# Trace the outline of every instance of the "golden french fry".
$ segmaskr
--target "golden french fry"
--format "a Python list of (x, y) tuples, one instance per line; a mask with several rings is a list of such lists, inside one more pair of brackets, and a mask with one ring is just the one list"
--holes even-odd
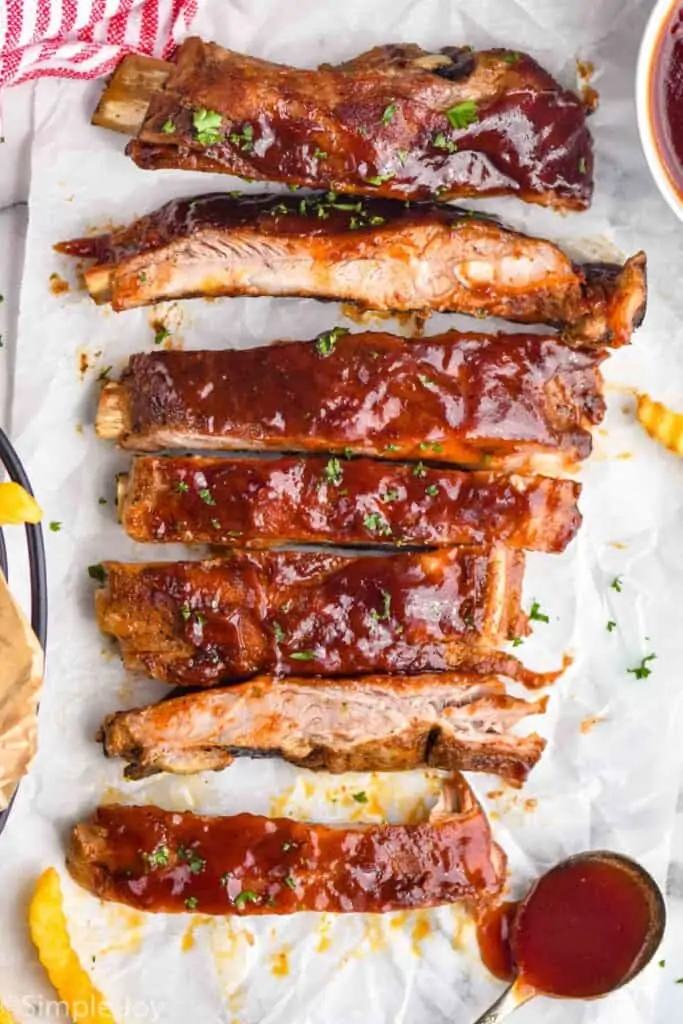
[(2, 482), (0, 486), (0, 526), (28, 523), (38, 523), (42, 518), (42, 511), (33, 497), (22, 487), (18, 484), (13, 482)]
[(63, 909), (63, 899), (58, 871), (49, 867), (38, 880), (29, 909), (29, 930), (40, 959), (61, 1001), (65, 1003), (74, 1024), (114, 1024), (114, 1019), (104, 997), (91, 981), (71, 946), (66, 919)]
[(637, 418), (650, 436), (655, 440), (680, 456), (683, 456), (683, 413), (675, 413), (662, 403), (655, 401), (645, 394), (638, 394), (637, 399)]

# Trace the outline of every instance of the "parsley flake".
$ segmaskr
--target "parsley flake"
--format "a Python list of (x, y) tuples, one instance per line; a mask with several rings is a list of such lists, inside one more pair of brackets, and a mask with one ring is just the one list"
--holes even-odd
[(391, 596), (389, 592), (383, 590), (379, 591), (382, 597), (382, 609), (380, 613), (375, 609), (370, 609), (370, 617), (376, 621), (388, 621), (391, 616)]
[(395, 172), (391, 171), (368, 177), (365, 179), (368, 184), (376, 186), (380, 186), (395, 177)]
[(231, 132), (229, 136), (229, 141), (238, 148), (244, 152), (248, 152), (252, 151), (254, 147), (253, 143), (254, 129), (252, 125), (246, 123), (240, 132)]
[(328, 158), (328, 153), (316, 147), (313, 153), (313, 159), (324, 160)]
[(540, 604), (535, 600), (533, 600), (529, 614), (529, 620), (549, 624), (549, 616), (541, 611)]
[(285, 639), (285, 633), (284, 631), (278, 622), (273, 622), (273, 631), (275, 638), (278, 643), (282, 643)]
[(521, 57), (519, 53), (515, 52), (510, 52), (503, 55), (503, 59), (505, 63), (512, 65), (516, 64), (520, 61)]
[(349, 333), (349, 329), (337, 326), (327, 332), (320, 333), (315, 342), (315, 349), (322, 358), (330, 356), (334, 350), (337, 342), (340, 337)]
[(352, 794), (352, 797), (355, 802), (362, 804), (368, 803), (368, 798), (366, 793), (363, 791), (361, 791), (356, 793)]
[(617, 625), (616, 621), (610, 619), (607, 623), (606, 628), (609, 633), (613, 632)]
[(62, 527), (62, 522), (58, 521), (51, 521), (49, 524), (50, 531), (55, 532), (59, 532)]
[(97, 382), (104, 382), (108, 380), (110, 372), (114, 368), (111, 366), (107, 366), (102, 369), (99, 373), (97, 377)]
[(154, 336), (154, 344), (158, 345), (162, 344), (165, 339), (170, 336), (170, 332), (165, 326), (161, 325), (156, 328)]
[(292, 890), (296, 889), (296, 885), (297, 885), (296, 881), (294, 877), (289, 874), (284, 880), (285, 885), (286, 885)]
[(206, 868), (206, 860), (201, 857), (192, 849), (187, 849), (181, 846), (178, 850), (178, 856), (180, 860), (188, 864), (191, 874), (199, 874)]
[(210, 146), (219, 142), (222, 137), (221, 127), (222, 117), (220, 113), (204, 108), (200, 108), (193, 112), (192, 120), (198, 142), (203, 145)]
[(198, 491), (198, 495), (203, 502), (208, 505), (215, 506), (216, 502), (209, 488), (203, 488)]
[(580, 175), (585, 175), (587, 171), (587, 162), (585, 157), (582, 157), (579, 162), (579, 167), (578, 167)]
[(610, 584), (611, 589), (613, 589), (620, 594), (622, 591), (622, 584), (623, 576), (616, 576)]
[(182, 480), (175, 483), (175, 490), (179, 493), (187, 493), (189, 490), (189, 486), (187, 482)]
[(425, 489), (425, 493), (429, 496), (434, 497), (438, 494), (439, 488), (437, 484), (431, 484)]
[(643, 657), (639, 665), (627, 669), (627, 672), (634, 675), (637, 680), (648, 678), (652, 671), (651, 669), (647, 667), (648, 663), (656, 659), (656, 654), (653, 653)]
[(513, 648), (520, 646), (523, 644), (523, 639), (519, 637), (515, 637), (514, 639), (513, 637), (512, 644)]
[(391, 535), (391, 529), (379, 513), (375, 512), (364, 517), (363, 524), (370, 532), (379, 534), (381, 536)]
[(424, 478), (427, 474), (427, 470), (423, 463), (420, 460), (413, 468), (413, 475), (418, 478)]
[(343, 470), (342, 465), (339, 459), (333, 456), (327, 463), (323, 471), (325, 482), (338, 487), (341, 483), (343, 478)]
[(101, 564), (96, 564), (88, 566), (88, 573), (89, 577), (101, 583), (106, 583), (106, 571)]
[(399, 490), (395, 488), (388, 490), (383, 494), (381, 496), (381, 500), (385, 503), (393, 502), (394, 501), (399, 500), (400, 496)]
[(198, 901), (197, 897), (191, 896), (185, 899), (185, 905), (187, 909), (191, 911), (195, 909), (198, 905)]
[(434, 148), (443, 150), (449, 153), (453, 153), (458, 150), (458, 146), (443, 132), (437, 132), (432, 139), (432, 144)]
[(171, 134), (175, 133), (176, 129), (175, 123), (168, 118), (161, 127), (161, 131), (165, 134)]
[(192, 613), (188, 602), (184, 602), (180, 609), (182, 617), (185, 621), (189, 621)]
[(317, 656), (316, 652), (312, 651), (300, 651), (298, 652), (292, 652), (289, 656), (292, 660), (307, 661), (315, 660)]
[(142, 853), (143, 858), (151, 869), (168, 866), (169, 862), (169, 850), (167, 846), (162, 844), (158, 846), (150, 853)]
[(396, 103), (392, 101), (389, 105), (386, 106), (384, 110), (381, 118), (379, 123), (386, 124), (391, 122), (397, 111), (398, 107)]
[(234, 898), (233, 902), (235, 906), (241, 909), (249, 902), (260, 903), (260, 896), (252, 890), (248, 890), (243, 890)]
[(478, 106), (474, 101), (465, 101), (458, 104), (446, 111), (446, 117), (453, 128), (463, 130), (467, 129), (470, 125), (478, 121), (479, 117)]

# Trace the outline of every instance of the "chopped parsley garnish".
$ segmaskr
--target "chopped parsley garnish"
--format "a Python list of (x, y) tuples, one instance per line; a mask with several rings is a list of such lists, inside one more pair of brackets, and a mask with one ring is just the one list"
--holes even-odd
[(661, 969), (662, 968), (666, 966), (666, 962), (663, 958), (662, 960), (658, 961), (658, 965)]
[(364, 804), (368, 802), (368, 798), (366, 793), (363, 791), (361, 791), (356, 793), (352, 794), (352, 799), (358, 803)]
[(434, 388), (434, 382), (424, 374), (418, 374), (418, 379), (422, 385), (428, 388)]
[(451, 126), (456, 129), (465, 130), (472, 124), (479, 120), (478, 105), (473, 101), (465, 101), (458, 104), (446, 111), (446, 115)]
[(399, 490), (395, 488), (388, 490), (383, 494), (381, 496), (381, 500), (385, 503), (393, 502), (394, 501), (399, 500), (400, 496)]
[(167, 846), (162, 844), (158, 846), (150, 853), (143, 853), (143, 858), (151, 869), (168, 866), (169, 862), (169, 850)]
[(349, 329), (337, 326), (327, 332), (320, 333), (315, 342), (315, 346), (316, 350), (321, 357), (326, 357), (332, 354), (338, 340), (342, 336), (349, 333)]
[(99, 582), (104, 583), (106, 582), (106, 571), (101, 564), (97, 564), (88, 566), (88, 573), (89, 577)]
[(144, 271), (140, 271), (137, 276), (140, 283), (146, 283), (147, 279), (147, 275)]
[(656, 659), (656, 655), (653, 653), (643, 657), (639, 665), (627, 669), (627, 672), (634, 675), (636, 679), (645, 679), (651, 674), (652, 670), (647, 667), (648, 663)]
[(400, 446), (396, 444), (389, 444), (384, 447), (384, 451), (389, 452), (396, 452), (400, 450)]
[(284, 879), (285, 886), (286, 885), (292, 890), (296, 889), (297, 882), (293, 876), (289, 875)]
[(606, 628), (609, 633), (613, 632), (617, 625), (616, 621), (610, 619), (607, 623)]
[(51, 521), (49, 524), (50, 531), (55, 532), (59, 532), (62, 527), (62, 522), (58, 521)]
[(430, 450), (436, 453), (441, 453), (443, 449), (441, 444), (437, 442), (426, 442), (421, 442), (419, 446), (420, 450)]
[(622, 591), (622, 582), (623, 576), (616, 576), (610, 584), (611, 589), (613, 589), (620, 594)]
[(432, 484), (425, 488), (425, 492), (429, 497), (434, 497), (439, 493), (439, 488), (437, 484)]
[(188, 864), (191, 874), (198, 874), (202, 872), (206, 866), (206, 860), (201, 857), (192, 849), (188, 849), (181, 846), (178, 850), (178, 856), (180, 860)]
[(221, 127), (222, 121), (222, 117), (220, 113), (204, 108), (200, 108), (193, 112), (192, 122), (196, 133), (197, 140), (203, 145), (209, 146), (218, 143), (222, 137)]
[(452, 153), (458, 151), (458, 146), (443, 132), (437, 132), (432, 139), (432, 145), (436, 148)]
[(307, 661), (315, 660), (317, 656), (316, 652), (312, 651), (300, 651), (298, 652), (294, 652), (289, 655), (292, 660)]
[(256, 903), (260, 902), (260, 896), (252, 890), (243, 890), (233, 900), (234, 905), (239, 908), (243, 908), (248, 902), (254, 902)]
[(187, 482), (182, 480), (175, 483), (175, 490), (179, 493), (187, 493), (189, 490), (189, 486)]
[(221, 886), (227, 887), (229, 881), (233, 876), (233, 872), (229, 871), (220, 876), (220, 882)]
[(424, 478), (427, 474), (427, 470), (423, 463), (420, 460), (413, 468), (413, 475), (418, 478)]
[(198, 495), (203, 502), (208, 505), (215, 506), (216, 502), (209, 488), (203, 488), (198, 491)]
[(246, 123), (240, 132), (230, 132), (229, 139), (231, 143), (244, 152), (250, 152), (254, 147), (253, 143), (254, 129), (252, 125)]
[(176, 129), (175, 123), (168, 118), (161, 127), (161, 131), (166, 134), (171, 134), (175, 133)]
[(378, 215), (374, 215), (369, 217), (368, 223), (372, 226), (379, 226), (385, 223), (385, 218)]
[(165, 339), (170, 336), (170, 331), (164, 326), (162, 325), (156, 328), (154, 336), (154, 344), (158, 345), (162, 344)]
[(387, 124), (391, 122), (397, 111), (398, 107), (395, 102), (391, 102), (384, 110), (380, 122), (383, 124)]
[(367, 183), (376, 186), (380, 186), (395, 177), (395, 172), (391, 171), (369, 177), (365, 179)]
[(187, 622), (191, 617), (192, 613), (188, 602), (184, 602), (180, 609), (181, 614), (183, 619)]
[(323, 160), (328, 158), (328, 153), (316, 147), (313, 153), (313, 158), (316, 159)]
[(339, 459), (333, 456), (327, 463), (323, 471), (325, 482), (336, 486), (341, 484), (343, 477), (343, 470), (342, 465)]
[(364, 137), (368, 137), (368, 129), (364, 126), (360, 126), (358, 129), (359, 134), (360, 134)]
[(391, 616), (391, 596), (389, 592), (382, 590), (380, 591), (382, 598), (382, 609), (380, 613), (375, 609), (370, 609), (370, 617), (376, 621), (388, 621)]
[(549, 616), (541, 611), (540, 605), (535, 599), (532, 603), (529, 615), (529, 620), (545, 623), (549, 623)]
[(282, 643), (285, 639), (285, 633), (284, 631), (278, 622), (273, 622), (273, 631), (275, 638), (278, 643)]
[(519, 637), (515, 637), (512, 641), (512, 646), (515, 647), (521, 646), (523, 643), (523, 639)]
[(113, 368), (112, 366), (105, 366), (99, 373), (97, 377), (97, 381), (105, 382), (108, 378), (110, 373)]
[(375, 512), (364, 517), (363, 524), (370, 532), (379, 534), (381, 536), (391, 535), (391, 529), (379, 513)]
[(585, 157), (582, 157), (579, 162), (579, 173), (582, 175), (586, 174), (587, 168), (587, 162)]
[(521, 58), (519, 53), (515, 52), (510, 52), (503, 55), (503, 59), (505, 63), (513, 65), (518, 63)]
[(395, 153), (400, 164), (403, 166), (405, 165), (409, 157), (409, 152), (404, 150), (400, 150)]
[(195, 909), (198, 905), (198, 901), (197, 897), (191, 896), (185, 899), (185, 905), (187, 909), (191, 911)]
[(104, 505), (108, 504), (108, 503), (107, 499), (102, 496), (98, 498), (98, 504), (100, 505)]

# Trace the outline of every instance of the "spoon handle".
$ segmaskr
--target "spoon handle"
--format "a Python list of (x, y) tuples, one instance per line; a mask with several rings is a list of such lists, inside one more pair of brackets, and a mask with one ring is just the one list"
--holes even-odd
[(531, 991), (524, 994), (521, 993), (514, 983), (507, 989), (502, 994), (488, 1010), (473, 1023), (476, 1024), (498, 1024), (513, 1013), (517, 1008), (527, 1002), (532, 995)]

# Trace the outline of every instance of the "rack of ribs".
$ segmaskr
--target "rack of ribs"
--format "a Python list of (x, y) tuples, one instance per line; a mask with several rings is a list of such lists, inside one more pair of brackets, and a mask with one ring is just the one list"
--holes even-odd
[[(137, 542), (201, 544), (262, 548), (293, 544), (311, 544), (437, 547), (471, 544), (480, 545), (499, 540), (511, 547), (553, 552), (562, 551), (577, 533), (581, 520), (577, 504), (581, 488), (575, 481), (485, 472), (464, 472), (442, 466), (389, 462), (363, 458), (280, 457), (273, 459), (187, 456), (165, 457), (151, 455), (134, 457), (128, 474), (119, 474), (117, 487), (119, 518), (128, 535)], [(381, 533), (373, 528), (378, 516), (385, 525)]]
[(74, 827), (67, 854), (67, 866), (75, 881), (96, 896), (151, 912), (258, 915), (311, 911), (380, 913), (405, 908), (429, 907), (464, 900), (471, 904), (491, 902), (500, 894), (505, 881), (506, 856), (492, 838), (486, 816), (463, 779), (456, 776), (446, 782), (442, 796), (426, 822), (411, 825), (377, 824), (336, 827), (244, 814), (228, 817), (209, 817), (163, 810), (155, 806), (100, 806), (89, 820)]
[(646, 259), (641, 252), (622, 265), (576, 265), (555, 244), (510, 230), (494, 218), (441, 204), (406, 204), (392, 200), (339, 197), (335, 192), (303, 197), (218, 193), (172, 201), (129, 226), (106, 234), (60, 242), (55, 248), (62, 253), (96, 261), (83, 275), (93, 300), (123, 310), (167, 300), (197, 296), (298, 296), (353, 302), (363, 308), (381, 311), (456, 312), (479, 317), (495, 316), (521, 323), (543, 323), (558, 327), (567, 342), (577, 345), (624, 345), (644, 315), (646, 296)]
[(560, 209), (583, 209), (590, 205), (593, 188), (593, 146), (581, 99), (561, 85), (528, 55), (500, 48), (474, 52), (471, 47), (448, 47), (430, 53), (413, 44), (383, 45), (337, 66), (325, 64), (317, 69), (298, 69), (239, 54), (193, 37), (180, 44), (174, 64), (134, 55), (125, 58), (106, 87), (92, 122), (136, 137), (126, 150), (138, 166), (148, 169), (175, 168), (233, 174), (243, 177), (359, 194), (376, 194), (405, 200), (508, 195)]
[(486, 549), (472, 547), (443, 549), (432, 552), (357, 556), (296, 551), (232, 551), (222, 558), (203, 562), (103, 563), (104, 585), (97, 589), (95, 600), (100, 629), (119, 641), (125, 666), (179, 686), (205, 686), (270, 672), (279, 675), (355, 675), (372, 673), (411, 674), (477, 666), (477, 671), (500, 671), (512, 661), (508, 655), (488, 651), (499, 642), (528, 633), (527, 617), (520, 609), (524, 554), (498, 544)]
[(394, 771), (424, 767), (497, 773), (514, 785), (521, 785), (542, 754), (546, 742), (537, 735), (516, 735), (512, 730), (521, 719), (545, 712), (547, 697), (530, 703), (508, 695), (497, 677), (444, 673), (409, 677), (375, 676), (347, 679), (286, 678), (259, 677), (245, 683), (188, 694), (108, 716), (101, 731), (105, 755), (127, 760), (127, 778), (141, 778), (161, 771), (182, 774), (225, 768), (238, 756), (266, 757), (277, 756), (302, 767), (339, 773), (349, 771)]
[(600, 369), (605, 350), (574, 350), (555, 339), (534, 335), (487, 335), (456, 332), (413, 341), (382, 333), (342, 333), (326, 332), (315, 342), (289, 342), (242, 350), (198, 351), (157, 351), (133, 355), (119, 381), (104, 384), (95, 423), (98, 435), (135, 450), (156, 451), (167, 449), (256, 450), (365, 455), (394, 460), (427, 460), (490, 469), (539, 468), (562, 468), (590, 454), (592, 439), (589, 428), (601, 421), (605, 410)]

